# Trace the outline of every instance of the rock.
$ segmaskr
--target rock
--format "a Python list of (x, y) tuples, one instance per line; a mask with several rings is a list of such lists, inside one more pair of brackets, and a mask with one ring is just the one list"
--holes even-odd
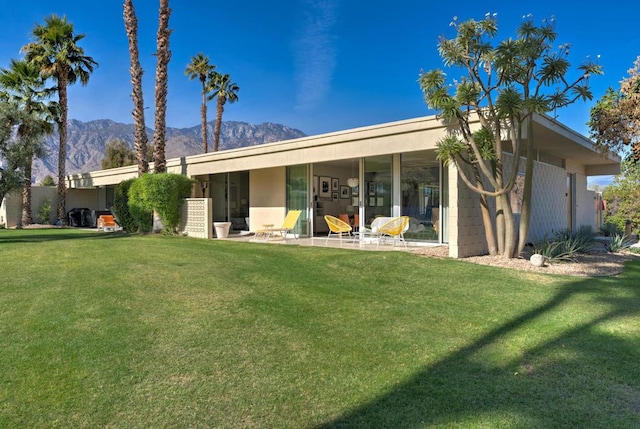
[(544, 264), (545, 259), (542, 255), (538, 254), (533, 254), (530, 258), (530, 260), (531, 264), (537, 267), (541, 267), (545, 265)]

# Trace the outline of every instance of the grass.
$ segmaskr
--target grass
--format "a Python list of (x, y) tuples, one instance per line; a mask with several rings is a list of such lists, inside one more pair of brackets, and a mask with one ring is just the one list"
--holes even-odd
[(640, 263), (630, 262), (619, 277), (589, 279), (533, 274), (470, 264), (461, 261), (428, 259), (401, 252), (380, 252), (197, 240), (182, 237), (132, 236), (65, 230), (0, 230), (0, 427), (146, 428), (151, 427), (290, 428), (496, 428), (639, 428), (640, 422)]

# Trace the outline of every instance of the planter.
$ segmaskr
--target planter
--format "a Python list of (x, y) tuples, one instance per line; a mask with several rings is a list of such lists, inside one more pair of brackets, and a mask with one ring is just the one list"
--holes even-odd
[(227, 238), (228, 236), (231, 225), (232, 225), (231, 222), (213, 222), (217, 238)]

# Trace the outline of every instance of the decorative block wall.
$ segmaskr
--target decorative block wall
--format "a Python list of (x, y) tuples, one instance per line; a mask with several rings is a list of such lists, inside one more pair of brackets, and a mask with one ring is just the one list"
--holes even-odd
[(183, 201), (181, 209), (180, 224), (178, 230), (190, 237), (198, 238), (211, 239), (213, 234), (212, 229), (212, 200), (209, 198), (188, 198)]
[(567, 229), (568, 225), (567, 216), (567, 173), (565, 169), (547, 164), (536, 162), (534, 165), (534, 170), (532, 194), (532, 206), (530, 228), (527, 242), (535, 242), (551, 236), (553, 232)]

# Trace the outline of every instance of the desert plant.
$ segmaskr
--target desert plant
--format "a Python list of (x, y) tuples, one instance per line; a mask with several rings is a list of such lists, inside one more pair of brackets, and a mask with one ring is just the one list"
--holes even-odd
[(38, 219), (39, 223), (44, 224), (49, 224), (50, 222), (52, 210), (51, 200), (47, 198), (42, 200), (40, 207), (38, 211)]
[(625, 234), (620, 232), (616, 232), (615, 234), (611, 235), (608, 243), (607, 244), (607, 250), (612, 253), (616, 253), (629, 248), (633, 243), (633, 241), (629, 240)]
[(587, 252), (592, 249), (595, 242), (595, 235), (590, 226), (582, 226), (574, 231), (569, 229), (560, 231), (554, 234), (553, 239), (546, 239), (534, 244), (534, 252), (543, 256), (547, 262), (551, 262), (574, 261), (579, 254)]

